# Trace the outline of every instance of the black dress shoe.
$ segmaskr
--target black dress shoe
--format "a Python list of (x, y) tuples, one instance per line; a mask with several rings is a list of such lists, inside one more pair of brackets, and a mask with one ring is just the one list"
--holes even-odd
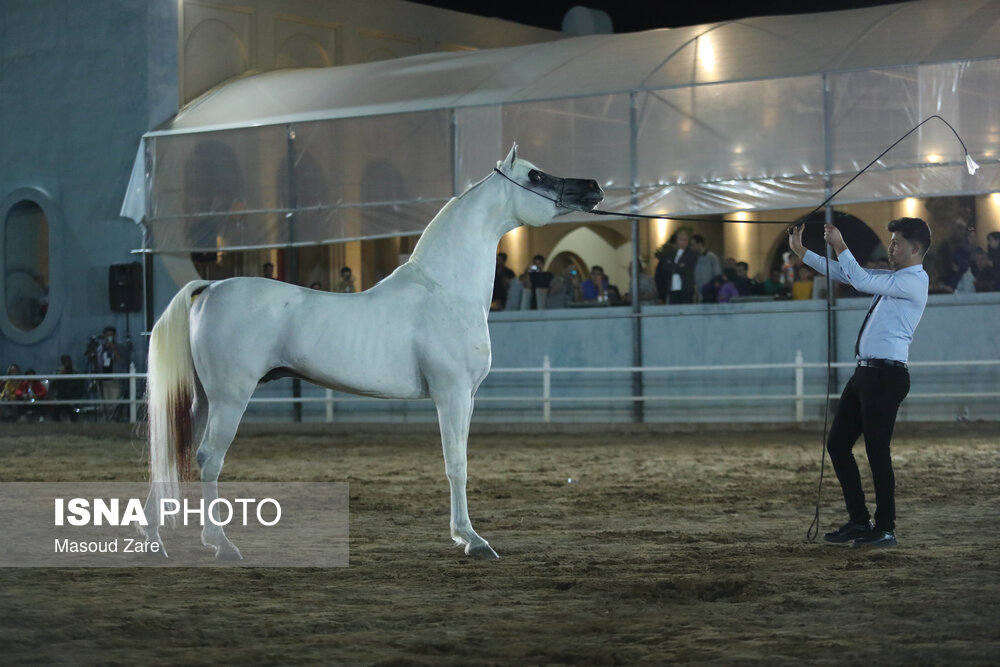
[(823, 539), (828, 542), (835, 543), (846, 543), (869, 535), (873, 528), (872, 522), (860, 523), (848, 522), (836, 530), (824, 534)]
[(856, 538), (852, 543), (851, 547), (888, 547), (897, 546), (897, 541), (893, 532), (873, 529), (868, 535)]

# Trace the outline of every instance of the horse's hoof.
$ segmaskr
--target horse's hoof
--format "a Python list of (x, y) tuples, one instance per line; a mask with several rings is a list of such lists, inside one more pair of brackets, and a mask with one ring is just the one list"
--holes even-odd
[(225, 545), (217, 550), (216, 557), (218, 560), (229, 561), (238, 561), (243, 560), (241, 553), (235, 545), (229, 544), (230, 545)]
[[(162, 543), (150, 543), (144, 552), (146, 556), (155, 559), (164, 559), (168, 557), (168, 555)], [(160, 544), (156, 549), (151, 548), (153, 544)]]
[(484, 560), (499, 560), (499, 556), (489, 545), (484, 543), (485, 544), (475, 547), (469, 547), (466, 552), (467, 555)]

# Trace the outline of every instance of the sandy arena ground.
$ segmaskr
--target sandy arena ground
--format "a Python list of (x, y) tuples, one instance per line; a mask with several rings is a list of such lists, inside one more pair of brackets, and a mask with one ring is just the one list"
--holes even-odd
[[(670, 664), (1000, 664), (1000, 426), (994, 424), (899, 425), (895, 442), (899, 548), (868, 551), (805, 541), (819, 470), (819, 428), (713, 428), (532, 429), (474, 434), (470, 441), (469, 496), (473, 525), (502, 555), (498, 563), (468, 560), (448, 537), (448, 493), (436, 430), (321, 428), (275, 431), (244, 429), (229, 454), (224, 479), (350, 482), (350, 567), (327, 569), (0, 569), (0, 664)], [(138, 480), (144, 478), (142, 445), (123, 431), (8, 428), (0, 433), (0, 481)], [(844, 520), (838, 485), (830, 473), (823, 493), (822, 530), (828, 530)]]

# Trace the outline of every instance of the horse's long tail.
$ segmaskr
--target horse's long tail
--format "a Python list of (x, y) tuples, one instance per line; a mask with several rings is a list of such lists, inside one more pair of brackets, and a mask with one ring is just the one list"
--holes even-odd
[(154, 327), (151, 335), (148, 359), (147, 404), (152, 494), (160, 498), (179, 498), (179, 480), (187, 475), (192, 443), (191, 409), (195, 390), (196, 374), (191, 351), (190, 336), (190, 311), (195, 292), (211, 284), (206, 281), (192, 281), (183, 287), (172, 300)]

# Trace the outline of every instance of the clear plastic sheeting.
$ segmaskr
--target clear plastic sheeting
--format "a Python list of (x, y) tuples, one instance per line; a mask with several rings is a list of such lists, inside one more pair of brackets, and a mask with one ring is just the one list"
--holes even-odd
[(229, 250), (307, 245), (420, 233), (452, 193), (452, 155), (448, 112), (426, 113), (271, 126), (214, 132), (147, 137), (147, 159), (151, 162), (149, 207), (147, 221), (153, 249), (164, 252)]
[[(235, 81), (193, 103), (162, 128), (144, 136), (122, 211), (148, 227), (151, 251), (202, 251), (324, 243), (419, 233), (447, 200), (486, 176), (515, 141), (522, 156), (554, 175), (594, 178), (607, 190), (603, 209), (654, 215), (693, 215), (816, 206), (889, 145), (929, 115), (940, 114), (955, 126), (982, 170), (973, 177), (967, 174), (962, 147), (945, 124), (931, 120), (837, 196), (841, 203), (996, 191), (1000, 166), (1000, 0), (925, 1), (823, 14), (758, 18), (671, 30), (574, 38), (545, 44), (468, 53), (431, 54), (364, 65), (265, 74)], [(564, 219), (595, 219), (575, 212)]]

